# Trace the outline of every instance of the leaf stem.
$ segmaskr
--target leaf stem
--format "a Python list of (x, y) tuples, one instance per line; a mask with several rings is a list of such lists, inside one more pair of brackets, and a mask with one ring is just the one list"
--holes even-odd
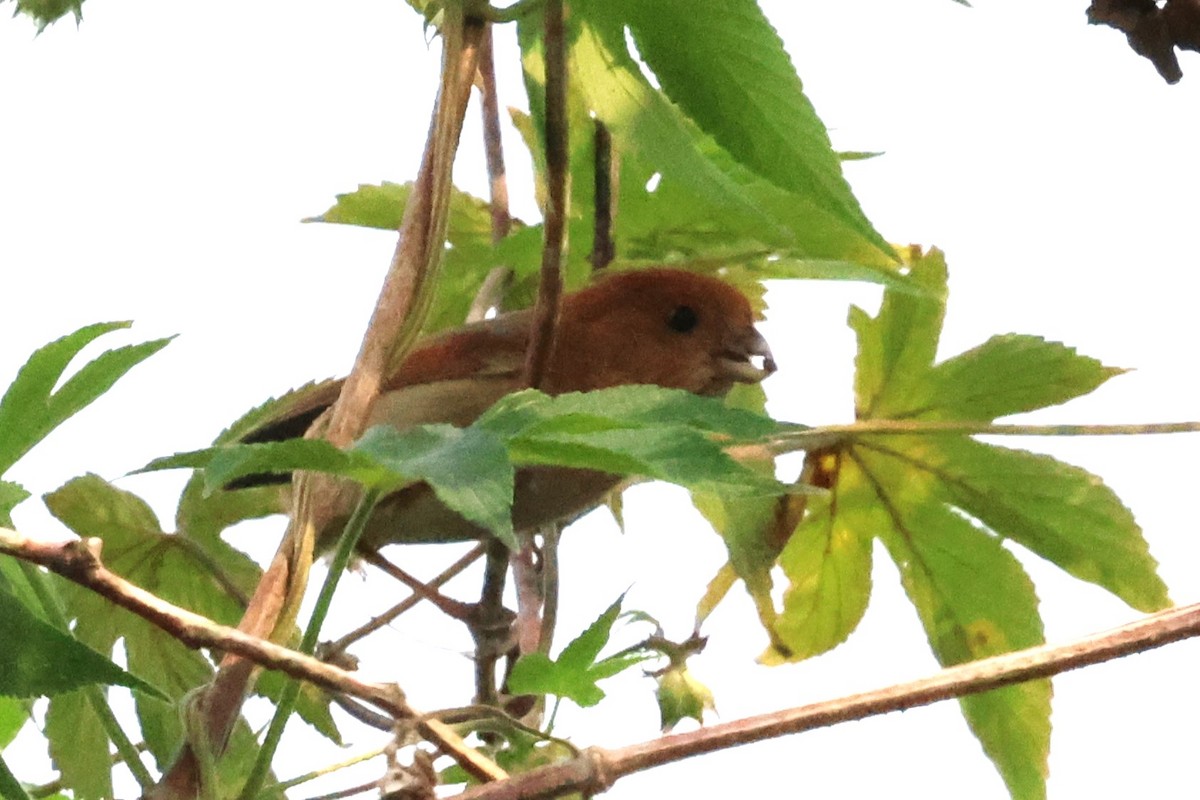
[(1071, 424), (1053, 425), (1001, 424), (979, 421), (952, 421), (892, 420), (880, 419), (859, 421), (854, 423), (813, 427), (775, 435), (765, 444), (773, 454), (827, 447), (852, 438), (870, 435), (984, 435), (1007, 436), (1118, 436), (1149, 435), (1200, 432), (1200, 422), (1182, 422), (1135, 424)]

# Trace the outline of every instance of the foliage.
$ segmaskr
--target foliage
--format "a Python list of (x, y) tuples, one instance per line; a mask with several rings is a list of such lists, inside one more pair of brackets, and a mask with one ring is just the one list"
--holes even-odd
[[(554, 464), (668, 481), (685, 487), (727, 547), (732, 573), (746, 585), (770, 644), (763, 660), (774, 663), (818, 656), (842, 643), (859, 624), (870, 598), (873, 543), (878, 538), (895, 564), (937, 659), (946, 666), (1038, 644), (1044, 638), (1033, 584), (1012, 551), (1022, 547), (1144, 612), (1169, 605), (1167, 590), (1132, 514), (1098, 477), (1046, 456), (997, 446), (966, 435), (920, 432), (921, 422), (982, 422), (1063, 403), (1092, 391), (1121, 371), (1032, 335), (1005, 334), (939, 362), (936, 357), (947, 293), (947, 268), (939, 251), (898, 253), (871, 226), (841, 173), (841, 162), (778, 37), (753, 0), (700, 4), (681, 1), (576, 0), (568, 19), (571, 205), (566, 283), (577, 287), (590, 278), (596, 204), (596, 124), (610, 132), (617, 162), (614, 271), (664, 263), (721, 275), (763, 306), (763, 280), (808, 278), (870, 281), (886, 288), (877, 315), (852, 307), (848, 321), (857, 336), (855, 419), (913, 422), (908, 433), (850, 433), (808, 451), (801, 481), (780, 484), (773, 458), (804, 427), (767, 418), (762, 394), (744, 393), (724, 402), (642, 385), (552, 397), (531, 390), (508, 395), (468, 426), (375, 427), (344, 451), (318, 439), (243, 445), (238, 437), (318, 384), (254, 410), (207, 449), (160, 458), (146, 469), (197, 468), (179, 502), (173, 530), (166, 531), (144, 500), (92, 474), (78, 477), (42, 498), (49, 510), (79, 536), (103, 539), (106, 566), (149, 592), (220, 623), (237, 624), (260, 576), (260, 567), (221, 538), (229, 524), (285, 509), (278, 488), (222, 489), (243, 476), (302, 470), (329, 473), (383, 492), (422, 482), (448, 507), (516, 550), (511, 511), (518, 467)], [(110, 741), (126, 760), (140, 737), (162, 771), (188, 733), (177, 707), (212, 676), (214, 657), (190, 650), (150, 623), (72, 584), (0, 556), (0, 640), (16, 643), (0, 652), (0, 745), (30, 721), (31, 697), (50, 696), (43, 732), (65, 787), (77, 798), (112, 796)], [(62, 379), (81, 348), (123, 324), (85, 326), (33, 353), (0, 401), (0, 476), (52, 431), (168, 342), (159, 340), (109, 350)], [(713, 708), (714, 699), (674, 649), (644, 643), (601, 658), (622, 611), (621, 597), (557, 655), (526, 653), (507, 676), (510, 693), (566, 698), (585, 708), (604, 700), (598, 682), (654, 657), (669, 657), (655, 690), (664, 728)], [(514, 309), (532, 301), (541, 257), (541, 224), (518, 224), (505, 240), (493, 244), (489, 203), (456, 190), (452, 198), (444, 274), (423, 330), (428, 333), (460, 324), (489, 272), (503, 264), (514, 276), (498, 305)], [(1035, 680), (962, 700), (965, 717), (1015, 798), (1043, 798), (1049, 745), (1050, 684)], [(525, 3), (516, 21), (531, 112), (513, 115), (545, 186), (543, 8)], [(342, 195), (314, 221), (394, 230), (413, 186), (382, 181)], [(535, 732), (512, 727), (500, 752), (505, 768), (520, 769), (570, 756), (570, 749)], [(236, 792), (259, 745), (242, 720), (218, 769), (219, 792)], [(309, 687), (296, 709), (319, 734), (339, 742), (328, 696)], [(107, 703), (107, 685), (133, 688), (137, 737), (123, 732)], [(80, 5), (18, 1), (17, 8), (43, 26)], [(0, 479), (0, 524), (31, 493)], [(24, 795), (9, 766), (0, 759), (0, 795)], [(284, 680), (261, 681), (259, 691), (277, 702)], [(419, 3), (425, 20), (438, 24), (441, 3)], [(702, 617), (719, 601), (723, 588), (705, 596)], [(112, 663), (120, 643), (127, 668)]]

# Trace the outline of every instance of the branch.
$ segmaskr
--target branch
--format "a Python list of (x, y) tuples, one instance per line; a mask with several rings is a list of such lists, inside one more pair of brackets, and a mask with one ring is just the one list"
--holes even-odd
[[(334, 445), (345, 446), (361, 432), (372, 404), (379, 393), (385, 375), (417, 338), (441, 259), (451, 191), (451, 170), (473, 81), (484, 23), (479, 19), (465, 17), (460, 6), (454, 14), (448, 9), (441, 30), (444, 40), (441, 82), (420, 170), (406, 206), (393, 259), (352, 371), (331, 411), (323, 433)], [(301, 473), (297, 481), (289, 528), (253, 597), (238, 628), (253, 637), (277, 636), (290, 627), (306, 586), (316, 532), (328, 524), (336, 504), (327, 501), (337, 489), (331, 479)], [(253, 679), (253, 666), (231, 653), (224, 657), (200, 707), (204, 708), (207, 736), (218, 753), (222, 750)], [(197, 797), (201, 789), (199, 764), (191, 747), (186, 745), (163, 779), (146, 796), (152, 800)]]
[(1183, 422), (1136, 424), (1059, 425), (1000, 424), (978, 421), (887, 420), (881, 419), (860, 421), (847, 424), (820, 426), (778, 434), (762, 445), (739, 445), (728, 448), (732, 454), (744, 450), (748, 453), (760, 452), (763, 447), (771, 454), (776, 455), (794, 451), (829, 447), (850, 438), (869, 435), (983, 435), (1006, 436), (1133, 436), (1200, 432), (1200, 422)]
[(418, 714), (409, 707), (401, 691), (394, 685), (365, 682), (346, 671), (299, 652), (248, 634), (172, 604), (133, 584), (106, 568), (100, 558), (102, 541), (97, 538), (52, 542), (36, 541), (8, 528), (0, 528), (0, 552), (44, 567), (90, 590), (146, 620), (190, 648), (211, 648), (239, 656), (247, 663), (276, 670), (334, 692), (341, 692), (366, 701), (399, 720), (413, 720), (422, 735), (454, 757), (469, 772), (483, 780), (495, 780), (505, 777), (503, 771), (469, 747), (444, 723)]
[(529, 800), (556, 797), (575, 792), (591, 795), (607, 790), (620, 778), (643, 770), (719, 750), (978, 693), (1108, 661), (1200, 635), (1200, 603), (1153, 614), (1131, 624), (1060, 646), (1040, 646), (945, 669), (930, 677), (877, 690), (711, 726), (616, 749), (590, 748), (579, 758), (518, 775), (506, 781), (475, 787), (455, 796), (457, 800)]
[(525, 384), (533, 389), (540, 386), (554, 346), (554, 332), (557, 325), (562, 288), (561, 262), (565, 243), (569, 160), (566, 100), (567, 76), (566, 63), (563, 0), (546, 0), (544, 10), (545, 76), (545, 151), (547, 168), (548, 198), (544, 222), (544, 239), (539, 288), (524, 370)]

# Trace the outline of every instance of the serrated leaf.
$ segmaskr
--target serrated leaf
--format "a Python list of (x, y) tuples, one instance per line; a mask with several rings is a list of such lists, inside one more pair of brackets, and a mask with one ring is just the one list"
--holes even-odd
[(991, 528), (1059, 566), (1077, 578), (1100, 585), (1139, 611), (1150, 612), (1170, 606), (1166, 585), (1157, 574), (1157, 564), (1132, 513), (1099, 477), (1050, 457), (981, 443), (970, 439), (944, 437), (926, 445), (927, 459), (919, 465), (937, 475), (950, 501)]
[(512, 527), (511, 514), (515, 472), (502, 439), (485, 429), (474, 427), (463, 429), (447, 425), (427, 425), (400, 431), (385, 424), (369, 429), (350, 451), (363, 455), (408, 480), (427, 482), (442, 503), (466, 519), (487, 529), (514, 550), (517, 545)]
[(39, 348), (22, 367), (0, 402), (0, 475), (60, 424), (99, 397), (130, 369), (166, 345), (170, 339), (161, 339), (109, 350), (82, 367), (55, 390), (68, 365), (87, 344), (106, 333), (129, 326), (129, 323), (117, 322), (90, 325)]
[[(654, 386), (626, 386), (592, 392), (567, 394), (551, 397), (530, 390), (508, 396), (479, 418), (475, 425), (507, 438), (509, 453), (515, 463), (569, 466), (664, 480), (690, 488), (710, 490), (721, 485), (731, 490), (773, 494), (783, 491), (777, 482), (740, 464), (723, 451), (723, 444), (780, 430), (781, 426), (763, 415), (724, 406), (719, 401)], [(713, 435), (726, 437), (722, 443)]]
[(44, 730), (48, 741), (50, 755), (64, 785), (78, 800), (103, 800), (114, 797), (111, 775), (112, 771), (107, 734), (85, 691), (75, 691), (51, 698), (47, 712)]
[(870, 225), (846, 183), (824, 126), (806, 97), (782, 42), (754, 0), (731, 0), (718, 5), (697, 4), (688, 0), (670, 0), (649, 4), (633, 0), (585, 4), (586, 13), (602, 13), (629, 27), (640, 53), (660, 81), (663, 92), (736, 159), (763, 178), (836, 214), (840, 221), (885, 250), (888, 246)]
[(83, 0), (17, 0), (16, 4), (17, 14), (23, 14), (36, 22), (38, 35), (42, 33), (47, 27), (70, 13), (74, 18), (77, 25), (82, 21), (82, 6)]
[[(890, 509), (888, 523), (877, 532), (899, 568), (906, 592), (916, 608), (936, 656), (944, 666), (961, 663), (1044, 643), (1034, 586), (1017, 560), (993, 537), (943, 505), (915, 500), (936, 491), (932, 480), (915, 478), (906, 462), (889, 456), (859, 454), (842, 468), (842, 482), (871, 484), (881, 506)], [(1014, 798), (1044, 798), (1049, 748), (1050, 681), (1038, 679), (961, 700), (968, 723), (1003, 777)]]
[(872, 559), (870, 531), (875, 529), (880, 509), (855, 493), (854, 487), (839, 484), (830, 497), (810, 497), (807, 515), (788, 541), (778, 560), (789, 583), (783, 599), (782, 610), (772, 629), (785, 649), (775, 648), (761, 658), (767, 662), (804, 659), (827, 651), (846, 640), (862, 619), (870, 597)]
[(387, 485), (394, 482), (395, 478), (372, 459), (337, 447), (322, 439), (290, 439), (285, 441), (250, 444), (230, 444), (176, 454), (154, 460), (137, 472), (145, 472), (183, 468), (204, 470), (204, 484), (207, 492), (213, 492), (240, 478), (261, 474), (289, 474), (299, 469), (337, 475), (355, 480), (365, 485)]
[(1105, 366), (1098, 360), (1080, 355), (1073, 348), (1035, 336), (1009, 334), (993, 337), (981, 345), (937, 364), (927, 376), (929, 401), (926, 406), (911, 412), (913, 416), (957, 419), (988, 420), (1058, 404), (1088, 393), (1124, 370)]
[(0, 479), (0, 526), (12, 527), (11, 513), (14, 508), (30, 496), (30, 493), (18, 484)]
[(0, 751), (10, 744), (31, 717), (32, 705), (28, 700), (12, 697), (0, 696)]
[[(298, 715), (318, 732), (332, 742), (339, 745), (344, 744), (339, 730), (331, 712), (331, 699), (328, 693), (308, 682), (302, 682), (295, 703), (295, 710)], [(265, 671), (255, 683), (255, 692), (277, 704), (284, 688), (290, 679), (282, 673), (274, 671)]]
[(649, 426), (665, 424), (684, 425), (706, 432), (721, 435), (735, 441), (756, 439), (777, 432), (786, 426), (758, 412), (730, 406), (717, 399), (699, 396), (686, 391), (646, 385), (627, 385), (583, 393), (567, 393), (551, 397), (535, 390), (526, 390), (507, 395), (481, 416), (476, 425), (504, 435), (516, 435), (534, 426), (551, 420), (574, 416), (610, 419), (620, 424)]
[(554, 661), (543, 653), (528, 653), (518, 660), (508, 678), (509, 690), (516, 694), (549, 694), (570, 699), (582, 707), (591, 707), (606, 696), (596, 683), (644, 661), (653, 655), (638, 651), (624, 652), (615, 656), (597, 661), (597, 657), (610, 639), (612, 628), (620, 614), (623, 594), (583, 632), (568, 644)]
[(879, 314), (872, 319), (858, 308), (851, 308), (850, 324), (859, 338), (855, 383), (856, 419), (897, 418), (911, 409), (913, 397), (925, 391), (927, 375), (936, 355), (944, 314), (944, 301), (947, 272), (944, 258), (938, 250), (932, 250), (911, 266), (910, 278), (928, 291), (923, 295), (886, 292)]
[(44, 621), (6, 591), (0, 591), (0, 640), (7, 643), (0, 651), (0, 695), (28, 698), (65, 693), (83, 686), (95, 684), (114, 684), (136, 689), (154, 696), (164, 697), (159, 690), (113, 663), (109, 659)]
[[(501, 264), (516, 266), (499, 256), (492, 242), (491, 208), (489, 203), (466, 192), (451, 188), (446, 250), (443, 255), (443, 269), (423, 331), (427, 334), (462, 324), (472, 302), (489, 270)], [(348, 224), (395, 231), (399, 227), (404, 207), (412, 187), (411, 182), (402, 184), (384, 182), (379, 185), (362, 184), (353, 192), (338, 195), (336, 204), (321, 215), (304, 221)], [(526, 226), (515, 218), (512, 223), (517, 233)], [(525, 258), (520, 260), (521, 266), (535, 264), (537, 259)]]

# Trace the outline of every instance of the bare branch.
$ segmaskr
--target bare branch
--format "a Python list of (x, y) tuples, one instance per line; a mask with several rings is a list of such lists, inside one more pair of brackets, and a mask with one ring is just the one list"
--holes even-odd
[(483, 780), (495, 780), (505, 777), (504, 772), (468, 746), (444, 723), (418, 714), (409, 707), (398, 686), (361, 681), (353, 674), (315, 658), (225, 625), (170, 603), (131, 583), (105, 567), (100, 558), (102, 540), (97, 538), (50, 542), (34, 540), (8, 528), (0, 528), (0, 552), (41, 566), (93, 591), (144, 619), (192, 649), (212, 648), (241, 657), (241, 663), (273, 669), (331, 691), (344, 693), (368, 702), (398, 720), (412, 720), (421, 734), (456, 759), (467, 771)]
[(710, 726), (689, 733), (677, 734), (617, 749), (591, 748), (578, 758), (516, 776), (507, 781), (475, 787), (455, 796), (459, 800), (527, 800), (556, 797), (575, 792), (591, 795), (606, 790), (623, 776), (705, 753), (965, 696), (1108, 661), (1200, 635), (1200, 603), (1153, 614), (1125, 626), (1057, 646), (1045, 645), (953, 667), (926, 678), (860, 694)]

